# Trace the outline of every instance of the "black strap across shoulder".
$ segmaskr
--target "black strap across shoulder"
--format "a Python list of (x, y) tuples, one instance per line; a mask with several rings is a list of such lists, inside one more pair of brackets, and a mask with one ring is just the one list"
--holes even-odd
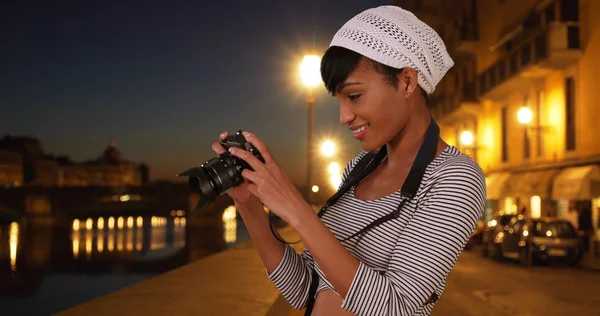
[[(401, 189), (402, 194), (406, 195), (411, 199), (416, 195), (427, 167), (434, 157), (437, 147), (440, 132), (437, 124), (432, 118), (428, 127), (425, 138), (419, 150), (407, 177)], [(385, 145), (377, 152), (370, 152), (361, 158), (350, 172), (338, 191), (330, 198), (320, 210), (318, 214), (320, 218), (324, 214), (328, 207), (337, 202), (348, 190), (362, 181), (376, 168), (387, 155), (387, 150)], [(398, 217), (402, 208), (408, 199), (403, 199), (394, 211), (377, 219), (357, 232), (341, 240), (342, 242), (355, 237), (387, 221)], [(311, 280), (305, 312), (305, 316), (310, 316), (314, 305), (316, 292), (318, 285), (318, 276), (313, 266)]]

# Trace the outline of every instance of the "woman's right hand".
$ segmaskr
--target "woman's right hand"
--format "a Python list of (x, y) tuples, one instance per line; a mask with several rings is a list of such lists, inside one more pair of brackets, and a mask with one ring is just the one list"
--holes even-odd
[[(246, 205), (252, 198), (257, 199), (247, 188), (248, 183), (244, 182), (228, 191), (228, 195), (232, 198), (237, 205)], [(218, 142), (212, 143), (212, 148), (215, 153), (219, 155), (227, 150)], [(223, 132), (220, 136), (220, 141), (224, 140), (228, 136), (228, 132)]]

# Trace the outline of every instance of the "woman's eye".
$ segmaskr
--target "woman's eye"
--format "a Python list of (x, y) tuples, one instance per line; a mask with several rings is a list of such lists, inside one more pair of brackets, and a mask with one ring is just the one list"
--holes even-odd
[(358, 99), (361, 95), (362, 94), (352, 94), (347, 97), (352, 101), (354, 101)]

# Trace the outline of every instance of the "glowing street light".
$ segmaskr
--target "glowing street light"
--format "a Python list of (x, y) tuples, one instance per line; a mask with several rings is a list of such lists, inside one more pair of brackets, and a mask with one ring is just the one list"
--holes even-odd
[(517, 113), (517, 118), (519, 122), (520, 123), (525, 125), (531, 123), (533, 116), (533, 114), (530, 108), (526, 106), (524, 106), (520, 108)]
[(321, 154), (326, 157), (331, 157), (335, 154), (336, 148), (334, 147), (336, 147), (334, 142), (330, 140), (327, 140), (323, 142), (321, 146)]
[[(313, 95), (312, 90), (321, 84), (320, 65), (321, 61), (319, 56), (315, 55), (305, 55), (299, 66), (300, 76), (301, 81), (307, 89), (308, 121), (308, 131), (307, 154), (307, 187), (312, 183), (311, 175), (312, 173), (312, 157), (311, 152), (313, 149), (314, 109), (315, 99)], [(309, 193), (308, 199), (310, 204), (312, 203), (311, 198)]]
[(466, 146), (470, 146), (472, 145), (474, 141), (474, 137), (472, 132), (470, 131), (463, 131), (460, 136), (460, 140), (462, 144)]
[(331, 174), (339, 174), (340, 170), (340, 165), (336, 162), (332, 162), (329, 164), (328, 171)]
[(300, 65), (300, 74), (302, 82), (307, 88), (313, 88), (318, 86), (321, 82), (320, 65), (321, 61), (319, 56), (315, 55), (305, 55)]
[(482, 148), (477, 143), (476, 145), (476, 141), (474, 133), (470, 130), (465, 130), (460, 134), (459, 138), (460, 144), (461, 144), (465, 154), (469, 156), (473, 156), (471, 157), (476, 160), (477, 158), (477, 151)]

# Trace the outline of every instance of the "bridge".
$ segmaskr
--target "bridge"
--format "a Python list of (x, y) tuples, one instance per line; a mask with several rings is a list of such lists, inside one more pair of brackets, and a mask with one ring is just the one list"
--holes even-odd
[[(79, 216), (86, 216), (94, 218), (109, 215), (134, 216), (160, 216), (165, 217), (172, 216), (172, 212), (182, 211), (187, 214), (189, 210), (193, 210), (198, 200), (198, 195), (192, 191), (186, 183), (180, 183), (158, 182), (158, 183), (142, 186), (118, 187), (51, 187), (27, 186), (15, 188), (0, 188), (0, 211), (11, 212), (21, 216), (50, 217), (59, 225), (69, 225), (72, 219)], [(211, 212), (210, 207), (204, 211)]]

